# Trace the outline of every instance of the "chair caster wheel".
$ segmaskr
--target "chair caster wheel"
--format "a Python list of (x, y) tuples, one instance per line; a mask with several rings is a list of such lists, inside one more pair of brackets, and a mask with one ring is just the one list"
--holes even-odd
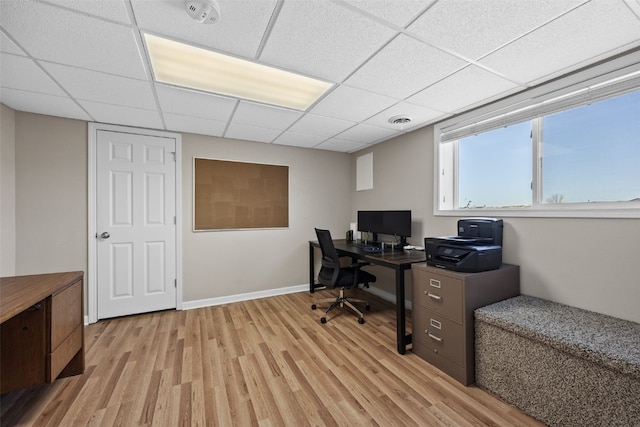
[(311, 308), (312, 310), (316, 310), (317, 307), (316, 304), (312, 304)]
[(359, 318), (358, 321), (359, 324), (364, 324), (365, 322), (364, 318)]
[(366, 311), (370, 311), (371, 309), (369, 304), (368, 303), (365, 307)]
[(327, 320), (326, 317), (322, 317), (320, 320), (320, 321), (322, 324), (326, 324)]

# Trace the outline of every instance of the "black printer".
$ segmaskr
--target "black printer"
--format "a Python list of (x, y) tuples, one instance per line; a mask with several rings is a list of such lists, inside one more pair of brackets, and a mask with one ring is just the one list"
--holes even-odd
[(458, 221), (458, 236), (430, 237), (425, 238), (425, 249), (427, 265), (459, 272), (478, 272), (498, 269), (502, 263), (502, 248), (503, 220), (494, 218), (466, 218)]

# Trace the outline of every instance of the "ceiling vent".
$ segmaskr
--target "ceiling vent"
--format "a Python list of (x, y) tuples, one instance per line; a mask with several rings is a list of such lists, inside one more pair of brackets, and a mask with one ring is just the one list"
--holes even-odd
[(218, 4), (213, 0), (186, 0), (185, 3), (186, 10), (190, 17), (199, 23), (210, 24), (218, 22), (220, 18), (220, 9)]
[(392, 124), (401, 126), (402, 127), (409, 124), (412, 120), (410, 117), (406, 116), (398, 115), (400, 116), (394, 116), (390, 118), (389, 118), (388, 122)]

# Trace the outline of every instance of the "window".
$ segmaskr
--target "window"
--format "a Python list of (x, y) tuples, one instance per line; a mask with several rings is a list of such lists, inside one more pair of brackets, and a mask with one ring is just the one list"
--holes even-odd
[(527, 206), (531, 206), (531, 123), (525, 122), (508, 126), (504, 128), (465, 138), (458, 141), (458, 208), (464, 209), (473, 208), (497, 208)]
[(451, 120), (435, 127), (437, 169), (435, 214), (454, 215), (553, 216), (640, 217), (640, 73), (636, 66), (634, 71), (607, 77), (605, 82), (600, 74), (597, 81), (582, 82), (579, 88), (567, 86), (562, 92), (549, 92), (545, 97), (535, 97), (536, 103), (513, 102), (518, 108), (501, 108), (500, 114), (486, 114), (469, 119), (463, 115), (451, 125)]
[(640, 198), (640, 90), (635, 92), (589, 105), (569, 110), (543, 118), (542, 129), (542, 203), (625, 202)]

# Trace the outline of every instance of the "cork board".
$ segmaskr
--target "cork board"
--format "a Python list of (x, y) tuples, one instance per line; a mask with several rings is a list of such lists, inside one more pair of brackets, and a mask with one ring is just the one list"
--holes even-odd
[(289, 167), (285, 166), (198, 158), (194, 158), (194, 231), (213, 230), (288, 227), (289, 207)]

